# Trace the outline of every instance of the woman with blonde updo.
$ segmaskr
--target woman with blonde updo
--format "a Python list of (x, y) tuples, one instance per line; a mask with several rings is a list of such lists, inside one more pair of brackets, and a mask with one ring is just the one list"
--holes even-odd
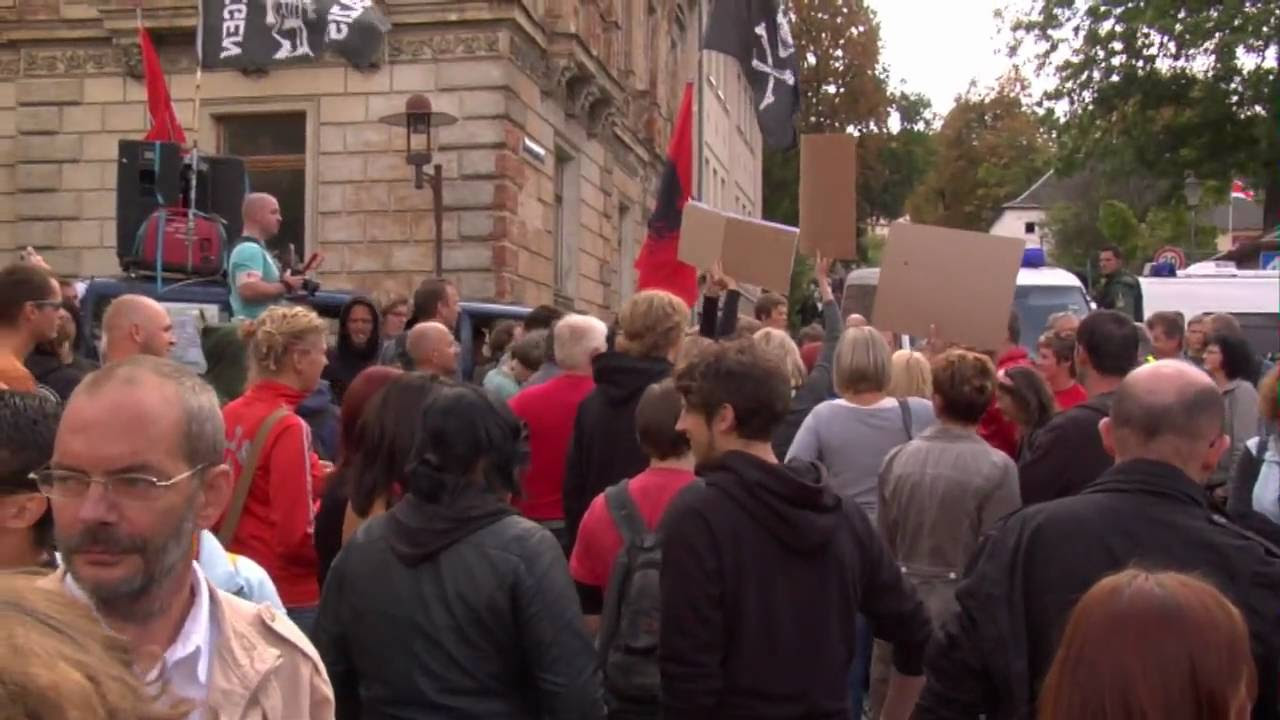
[(309, 632), (319, 602), (318, 565), (313, 536), (313, 501), (322, 494), (320, 482), (327, 470), (312, 450), (310, 429), (295, 409), (317, 387), (326, 364), (326, 324), (312, 309), (295, 306), (275, 306), (243, 325), (241, 332), (247, 343), (251, 384), (243, 395), (223, 408), (229, 461), (237, 486), (219, 529), (219, 537), (231, 552), (247, 556), (264, 566), (275, 583), (289, 615), (304, 632)]
[(796, 344), (786, 332), (775, 328), (767, 327), (754, 332), (753, 339), (761, 349), (787, 372), (790, 383), (792, 395), (804, 383), (807, 373), (802, 357)]

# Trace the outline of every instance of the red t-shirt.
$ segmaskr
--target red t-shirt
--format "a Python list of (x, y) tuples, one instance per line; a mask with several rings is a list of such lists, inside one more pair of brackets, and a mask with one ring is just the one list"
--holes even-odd
[(1061, 391), (1054, 391), (1055, 402), (1059, 411), (1065, 411), (1088, 400), (1088, 394), (1080, 383), (1075, 383)]
[[(622, 538), (605, 503), (605, 498), (603, 492), (593, 499), (583, 518), (569, 564), (570, 572), (574, 580), (583, 585), (606, 588), (617, 553), (622, 549)], [(695, 479), (693, 471), (671, 468), (649, 468), (630, 480), (628, 490), (647, 527), (651, 530), (656, 528), (670, 502), (676, 494)]]
[(530, 462), (522, 482), (522, 498), (515, 504), (520, 512), (529, 519), (537, 521), (559, 520), (564, 518), (562, 493), (567, 455), (572, 438), (578, 406), (594, 388), (594, 380), (589, 376), (565, 373), (541, 384), (526, 388), (510, 399), (509, 406), (513, 413), (527, 425), (530, 454)]

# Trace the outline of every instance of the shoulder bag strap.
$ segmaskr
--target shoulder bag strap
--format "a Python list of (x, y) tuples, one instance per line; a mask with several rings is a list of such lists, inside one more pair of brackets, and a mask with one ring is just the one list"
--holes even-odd
[(625, 479), (605, 490), (605, 503), (624, 542), (624, 548), (650, 533), (644, 522), (628, 491), (629, 479)]
[(901, 397), (898, 401), (902, 416), (902, 422), (908, 441), (914, 440), (912, 412), (908, 400)]
[(238, 477), (231, 501), (218, 533), (218, 538), (224, 547), (228, 547), (236, 531), (252, 481), (269, 434), (276, 424), (288, 414), (288, 408), (280, 407), (265, 419), (256, 434), (249, 448), (246, 460)]

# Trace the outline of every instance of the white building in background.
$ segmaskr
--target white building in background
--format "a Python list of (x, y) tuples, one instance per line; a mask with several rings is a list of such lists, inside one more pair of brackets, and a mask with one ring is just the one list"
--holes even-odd
[(1001, 207), (1000, 213), (988, 232), (993, 235), (1022, 238), (1029, 247), (1041, 247), (1048, 251), (1053, 245), (1047, 225), (1047, 213), (1054, 200), (1051, 196), (1055, 189), (1054, 172), (1049, 171), (1019, 197)]

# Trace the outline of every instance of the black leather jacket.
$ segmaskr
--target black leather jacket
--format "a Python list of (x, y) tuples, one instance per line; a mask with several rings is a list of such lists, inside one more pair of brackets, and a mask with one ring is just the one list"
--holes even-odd
[(393, 513), (413, 512), (411, 498), (399, 503), (393, 511), (368, 521), (348, 542), (332, 566), (325, 586), (314, 641), (328, 669), (335, 693), (338, 720), (397, 718), (556, 719), (603, 718), (603, 708), (593, 646), (587, 634), (561, 547), (547, 529), (520, 517), (511, 515), (479, 529), (417, 565), (404, 564), (391, 547)]

